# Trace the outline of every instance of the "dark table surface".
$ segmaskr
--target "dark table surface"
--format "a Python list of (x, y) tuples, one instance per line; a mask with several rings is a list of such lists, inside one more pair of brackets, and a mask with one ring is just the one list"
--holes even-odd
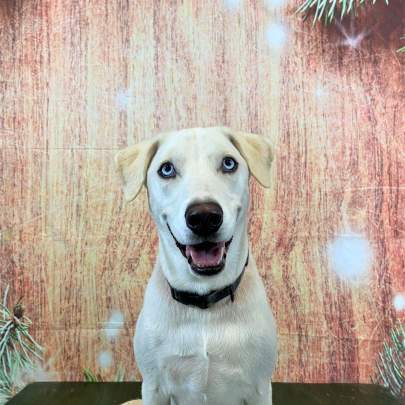
[[(140, 398), (141, 386), (140, 382), (110, 383), (92, 383), (72, 382), (54, 383), (38, 383), (30, 384), (6, 405), (88, 405), (92, 404), (99, 405), (117, 405), (129, 400)], [(274, 405), (401, 405), (400, 401), (393, 398), (384, 388), (373, 385), (339, 384), (307, 384), (273, 383)]]

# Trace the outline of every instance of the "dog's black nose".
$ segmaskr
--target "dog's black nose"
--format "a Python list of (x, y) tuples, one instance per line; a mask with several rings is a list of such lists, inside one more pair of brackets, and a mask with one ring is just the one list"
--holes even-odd
[(207, 236), (216, 232), (220, 227), (223, 221), (223, 211), (221, 207), (217, 203), (209, 202), (207, 203), (199, 203), (191, 205), (187, 208), (185, 215), (186, 223), (189, 229), (191, 229), (194, 234), (201, 236)]

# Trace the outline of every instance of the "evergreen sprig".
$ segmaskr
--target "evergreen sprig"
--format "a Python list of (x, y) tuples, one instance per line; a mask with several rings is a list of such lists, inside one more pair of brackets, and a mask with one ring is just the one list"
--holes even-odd
[(391, 329), (389, 338), (383, 344), (383, 350), (379, 353), (379, 357), (377, 361), (377, 377), (372, 379), (374, 383), (383, 385), (388, 388), (391, 393), (398, 398), (405, 399), (405, 332), (403, 324), (399, 324)]
[[(401, 53), (405, 52), (405, 46), (403, 46), (397, 50), (397, 52), (401, 52)], [(405, 40), (405, 36), (404, 36), (400, 38), (403, 40)]]
[[(304, 14), (304, 19), (306, 19), (311, 11), (314, 11), (314, 17), (313, 22), (314, 24), (323, 18), (325, 23), (325, 24), (332, 23), (337, 17), (341, 20), (348, 15), (356, 15), (357, 9), (367, 3), (374, 5), (377, 0), (306, 0), (298, 7), (297, 12)], [(390, 0), (383, 0), (388, 5)]]
[(19, 386), (19, 377), (35, 368), (34, 360), (42, 360), (43, 349), (34, 339), (31, 335), (29, 330), (32, 322), (24, 313), (25, 309), (20, 299), (11, 310), (7, 305), (9, 287), (7, 286), (4, 294), (2, 303), (0, 303), (0, 403), (4, 403), (8, 399), (15, 395), (23, 387)]

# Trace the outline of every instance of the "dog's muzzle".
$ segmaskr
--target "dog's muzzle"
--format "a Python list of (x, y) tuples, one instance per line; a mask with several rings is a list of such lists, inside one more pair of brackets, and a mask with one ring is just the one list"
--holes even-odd
[(230, 244), (232, 242), (232, 238), (226, 242), (222, 241), (218, 242), (205, 241), (201, 243), (190, 245), (183, 245), (176, 239), (169, 225), (167, 224), (170, 232), (178, 248), (184, 257), (188, 262), (192, 271), (197, 274), (207, 276), (215, 275), (222, 271), (225, 265), (227, 252)]

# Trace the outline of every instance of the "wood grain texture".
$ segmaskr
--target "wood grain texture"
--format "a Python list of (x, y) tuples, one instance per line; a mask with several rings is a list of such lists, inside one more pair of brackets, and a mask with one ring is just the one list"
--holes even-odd
[[(83, 367), (89, 367), (112, 379), (120, 364), (125, 369), (127, 378), (139, 378), (133, 358), (131, 338), (156, 253), (157, 235), (147, 211), (145, 194), (128, 206), (123, 205), (120, 184), (113, 171), (113, 157), (118, 149), (159, 132), (179, 128), (224, 124), (234, 128), (264, 134), (274, 145), (273, 185), (268, 191), (252, 182), (250, 228), (251, 244), (277, 320), (281, 351), (275, 380), (297, 382), (368, 382), (374, 371), (376, 356), (391, 325), (405, 314), (392, 306), (396, 294), (405, 294), (405, 149), (402, 65), (396, 50), (400, 45), (402, 2), (380, 5), (351, 24), (313, 27), (294, 14), (297, 1), (275, 8), (267, 1), (131, 1), (4, 0), (0, 2), (0, 286), (12, 285), (12, 300), (22, 296), (35, 326), (33, 333), (47, 349), (47, 357), (58, 379), (81, 380)], [(117, 322), (119, 335), (113, 343), (106, 330), (112, 311), (121, 311), (124, 323)], [(364, 29), (368, 33), (355, 49), (344, 43), (351, 30), (354, 38)], [(350, 275), (345, 278), (334, 271), (338, 254), (345, 259)], [(285, 27), (285, 43), (277, 49), (277, 23)], [(364, 269), (366, 277), (359, 281), (351, 277), (357, 268)], [(112, 366), (101, 369), (100, 362), (105, 365), (111, 355)]]

